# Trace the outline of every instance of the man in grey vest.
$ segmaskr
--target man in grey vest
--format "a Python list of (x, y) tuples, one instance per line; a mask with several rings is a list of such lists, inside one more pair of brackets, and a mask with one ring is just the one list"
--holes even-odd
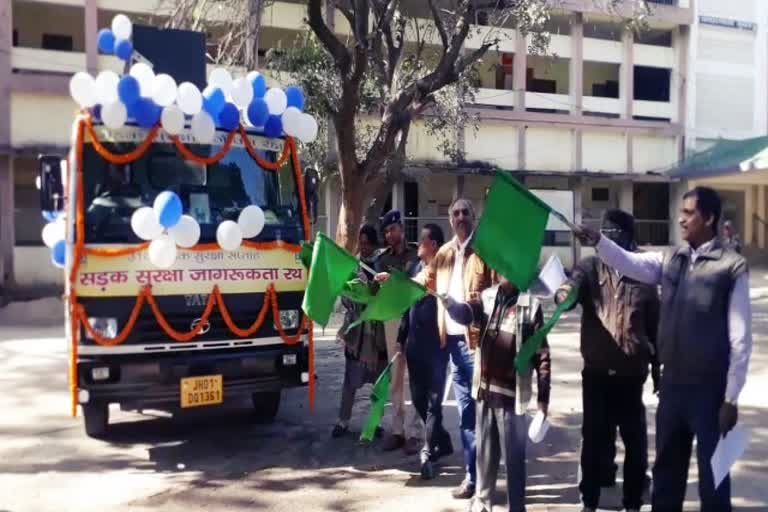
[(667, 253), (656, 252), (632, 253), (624, 250), (596, 231), (583, 226), (577, 235), (583, 244), (595, 246), (601, 260), (621, 273), (640, 282), (661, 285), (661, 316), (657, 341), (660, 359), (663, 369), (656, 423), (656, 459), (653, 471), (654, 486), (652, 499), (654, 512), (680, 512), (683, 508), (693, 437), (697, 439), (699, 490), (702, 512), (730, 512), (730, 481), (728, 477), (715, 489), (710, 461), (719, 438), (733, 429), (737, 422), (737, 399), (744, 385), (752, 348), (751, 319), (747, 262), (739, 254), (723, 247), (717, 236), (722, 207), (720, 197), (711, 188), (697, 187), (685, 194), (679, 220), (682, 238), (688, 243)]

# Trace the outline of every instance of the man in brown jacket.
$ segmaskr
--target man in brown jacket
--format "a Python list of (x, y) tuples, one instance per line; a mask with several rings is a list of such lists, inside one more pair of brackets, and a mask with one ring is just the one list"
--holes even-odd
[[(479, 257), (470, 258), (475, 253), (471, 247), (476, 218), (472, 203), (468, 200), (460, 198), (454, 201), (449, 209), (450, 223), (455, 235), (453, 239), (442, 247), (429, 266), (422, 280), (427, 287), (458, 302), (479, 301), (483, 291), (492, 285), (490, 270)], [(471, 499), (474, 495), (476, 482), (475, 401), (471, 395), (474, 369), (474, 351), (478, 344), (480, 336), (479, 325), (467, 327), (453, 320), (447, 313), (443, 301), (438, 301), (438, 327), (442, 346), (446, 347), (450, 355), (454, 394), (458, 405), (461, 437), (463, 447), (466, 476), (460, 487), (454, 490), (452, 494), (457, 499)]]

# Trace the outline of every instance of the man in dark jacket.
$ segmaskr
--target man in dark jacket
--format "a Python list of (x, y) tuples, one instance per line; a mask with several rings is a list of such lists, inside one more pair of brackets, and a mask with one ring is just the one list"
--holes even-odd
[[(615, 433), (617, 425), (625, 446), (623, 506), (629, 511), (640, 510), (647, 466), (647, 425), (642, 395), (650, 364), (655, 358), (655, 342), (659, 313), (659, 301), (656, 288), (633, 280), (620, 274), (600, 261), (595, 255), (581, 260), (574, 270), (570, 280), (558, 291), (557, 300), (562, 301), (571, 289), (578, 288), (579, 302), (582, 306), (581, 339), (581, 351), (584, 361), (582, 386), (583, 398), (583, 441), (581, 459), (582, 479), (579, 486), (586, 512), (596, 510), (600, 501), (601, 485), (612, 476), (604, 474), (613, 462), (615, 451)], [(622, 210), (607, 210), (603, 218), (601, 233), (627, 250), (634, 249), (634, 218)]]
[[(529, 295), (519, 293), (515, 286), (503, 277), (494, 275), (492, 279), (500, 284), (484, 290), (480, 297), (467, 303), (459, 303), (450, 298), (445, 299), (446, 309), (453, 320), (463, 325), (477, 324), (483, 331), (475, 357), (472, 392), (477, 404), (477, 479), (475, 495), (469, 512), (491, 512), (500, 461), (503, 455), (506, 469), (508, 511), (521, 512), (525, 510), (526, 462), (526, 413), (532, 394), (532, 369), (520, 374), (516, 370), (515, 359), (523, 342), (543, 326), (542, 310), (537, 300)], [(537, 375), (538, 408), (546, 415), (548, 411), (551, 378), (550, 371), (551, 363), (548, 343), (545, 339), (541, 348), (533, 355), (531, 363)], [(470, 258), (478, 258), (474, 253)]]
[(684, 194), (679, 223), (685, 244), (666, 253), (658, 252), (635, 253), (624, 250), (605, 235), (583, 226), (576, 233), (582, 243), (595, 246), (601, 260), (621, 273), (642, 282), (661, 286), (661, 310), (658, 334), (659, 359), (663, 366), (659, 405), (656, 416), (656, 459), (653, 471), (653, 512), (679, 512), (683, 506), (693, 441), (696, 437), (699, 491), (702, 512), (729, 512), (731, 508), (729, 476), (716, 486), (710, 462), (719, 439), (733, 429), (738, 420), (737, 400), (745, 382), (752, 348), (751, 313), (747, 262), (737, 252), (723, 248), (717, 235), (722, 203), (716, 191), (705, 187), (697, 187)]
[[(427, 295), (406, 313), (400, 325), (398, 341), (406, 356), (412, 401), (425, 426), (425, 441), (420, 453), (421, 475), (423, 479), (434, 479), (434, 470), (432, 462), (439, 457), (450, 455), (453, 451), (450, 435), (445, 429), (442, 422), (442, 403), (446, 382), (446, 375), (449, 356), (448, 350), (441, 346), (437, 320), (437, 305), (435, 296)], [(419, 263), (411, 269), (410, 276), (414, 277), (430, 263), (445, 240), (441, 228), (435, 224), (426, 224), (422, 230), (418, 249)]]

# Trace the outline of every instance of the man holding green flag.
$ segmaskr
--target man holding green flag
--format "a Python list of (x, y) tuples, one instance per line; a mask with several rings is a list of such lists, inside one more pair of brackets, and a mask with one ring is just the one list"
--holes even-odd
[[(477, 485), (470, 512), (490, 512), (493, 508), (493, 499), (500, 460), (504, 455), (507, 479), (508, 511), (525, 511), (526, 468), (525, 461), (527, 424), (526, 413), (532, 394), (532, 366), (537, 375), (538, 408), (545, 417), (548, 411), (550, 385), (550, 357), (546, 336), (539, 347), (531, 353), (525, 350), (524, 340), (536, 335), (543, 328), (543, 317), (540, 305), (536, 299), (527, 294), (521, 294), (509, 280), (493, 271), (493, 279), (500, 284), (485, 290), (479, 297), (466, 302), (457, 302), (449, 298), (445, 302), (448, 313), (453, 320), (463, 325), (475, 324), (481, 326), (483, 334), (476, 353), (472, 393), (477, 402)], [(522, 356), (526, 359), (525, 364), (513, 365), (509, 363)]]

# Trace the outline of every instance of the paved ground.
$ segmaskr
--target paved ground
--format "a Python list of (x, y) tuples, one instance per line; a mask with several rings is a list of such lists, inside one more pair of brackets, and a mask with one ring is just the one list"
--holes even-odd
[[(464, 476), (458, 454), (443, 462), (438, 479), (425, 483), (418, 478), (417, 460), (398, 454), (383, 454), (378, 446), (360, 447), (353, 436), (333, 441), (329, 435), (337, 411), (343, 364), (341, 349), (329, 335), (318, 341), (319, 407), (313, 415), (307, 410), (306, 389), (287, 391), (277, 422), (268, 426), (253, 424), (247, 404), (237, 404), (224, 410), (199, 411), (171, 419), (160, 413), (142, 415), (112, 411), (116, 425), (110, 442), (87, 439), (79, 421), (67, 417), (66, 353), (56, 301), (43, 301), (33, 312), (11, 309), (0, 312), (0, 512), (133, 511), (163, 510), (168, 512), (269, 510), (282, 511), (464, 511), (465, 504), (451, 499), (448, 491)], [(568, 315), (551, 339), (553, 354), (552, 428), (545, 442), (529, 450), (528, 497), (531, 511), (579, 511), (576, 478), (580, 420), (580, 359), (577, 347), (577, 315)], [(768, 277), (761, 273), (752, 277), (756, 350), (740, 412), (742, 421), (752, 429), (752, 440), (746, 457), (735, 467), (734, 500), (738, 511), (768, 510), (768, 397), (764, 394), (768, 380)], [(367, 410), (367, 393), (361, 393), (355, 407), (354, 426), (358, 428)], [(446, 421), (458, 446), (455, 406), (451, 401), (446, 408)], [(687, 510), (696, 510), (696, 466), (691, 471)], [(648, 394), (647, 399), (652, 449), (656, 399)]]

